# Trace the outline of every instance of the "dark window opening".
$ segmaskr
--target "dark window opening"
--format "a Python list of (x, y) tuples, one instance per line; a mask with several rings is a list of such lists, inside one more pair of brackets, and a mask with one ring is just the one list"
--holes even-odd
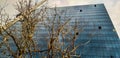
[(82, 10), (79, 11), (82, 12)]
[(100, 30), (103, 28), (100, 26), (97, 28)]
[(77, 33), (76, 31), (76, 35), (79, 35), (78, 31)]
[(96, 5), (93, 6), (96, 7)]
[(113, 56), (109, 57), (112, 58), (113, 58)]

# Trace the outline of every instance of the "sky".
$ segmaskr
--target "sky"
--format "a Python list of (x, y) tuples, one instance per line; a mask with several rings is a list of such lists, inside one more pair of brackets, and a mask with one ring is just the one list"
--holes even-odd
[[(97, 4), (104, 3), (105, 6), (109, 14), (112, 21), (117, 32), (120, 38), (120, 0), (49, 0), (49, 6), (52, 7), (50, 6), (55, 6), (55, 5), (59, 7), (64, 6), (69, 6), (82, 5), (93, 4)], [(7, 11), (6, 12), (10, 14), (12, 16), (16, 14), (15, 7), (15, 3), (18, 1), (16, 0), (6, 0), (8, 5), (7, 5), (6, 9)], [(0, 0), (0, 5), (6, 4), (5, 3), (4, 4), (5, 0)], [(35, 0), (38, 1), (42, 1), (40, 0)]]

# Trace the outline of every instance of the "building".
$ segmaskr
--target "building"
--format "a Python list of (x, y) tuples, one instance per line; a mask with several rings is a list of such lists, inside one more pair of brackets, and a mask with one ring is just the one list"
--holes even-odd
[[(71, 6), (61, 7), (56, 8), (60, 11), (64, 11), (62, 10), (66, 11), (66, 16), (71, 16), (74, 18), (71, 20), (75, 20), (77, 19), (81, 24), (85, 24), (86, 22), (86, 25), (84, 26), (84, 30), (85, 31), (81, 32), (81, 34), (76, 41), (76, 44), (80, 43), (84, 43), (90, 40), (91, 41), (87, 44), (79, 47), (77, 50), (76, 54), (80, 54), (81, 56), (81, 58), (120, 58), (120, 40), (114, 27), (112, 23), (108, 13), (104, 5), (105, 4), (92, 4), (90, 5)], [(92, 34), (93, 35), (92, 37), (88, 35)], [(73, 24), (74, 24), (74, 22), (70, 22)]]
[[(61, 7), (61, 9), (64, 8), (69, 9), (66, 11), (70, 11), (66, 13), (68, 13), (68, 15), (74, 16), (72, 17), (78, 18), (80, 22), (87, 22), (87, 26), (85, 26), (84, 30), (81, 34), (76, 41), (76, 43), (88, 41), (86, 40), (90, 40), (90, 43), (85, 45), (78, 48), (77, 53), (81, 55), (81, 58), (120, 58), (120, 40), (118, 36), (112, 23), (108, 13), (104, 5), (105, 4), (94, 4), (92, 5), (87, 5), (77, 6)], [(88, 35), (88, 33), (91, 33), (95, 35), (96, 36), (90, 37)], [(92, 31), (93, 30), (95, 31)]]
[[(120, 58), (120, 40), (114, 27), (107, 11), (104, 5), (105, 4), (93, 4), (89, 5), (85, 5), (75, 6), (57, 7), (58, 12), (59, 11), (66, 11), (65, 16), (72, 17), (72, 21), (70, 23), (71, 25), (75, 23), (74, 20), (76, 20), (80, 22), (79, 28), (81, 28), (80, 24), (81, 25), (85, 25), (83, 29), (85, 31), (81, 32), (80, 36), (78, 36), (77, 40), (76, 38), (75, 44), (83, 43), (84, 45), (82, 45), (77, 49), (76, 54), (80, 55), (81, 57), (82, 58)], [(45, 28), (42, 28), (39, 26), (40, 22), (37, 27), (36, 29), (35, 36), (34, 38), (38, 38), (35, 40), (38, 42), (38, 46), (42, 46), (43, 47), (39, 49), (45, 49), (47, 47), (46, 42), (45, 44), (46, 39), (41, 39), (47, 37)], [(89, 43), (85, 44), (84, 43), (88, 42)], [(52, 12), (51, 10), (50, 12)], [(41, 37), (42, 36), (44, 37)]]

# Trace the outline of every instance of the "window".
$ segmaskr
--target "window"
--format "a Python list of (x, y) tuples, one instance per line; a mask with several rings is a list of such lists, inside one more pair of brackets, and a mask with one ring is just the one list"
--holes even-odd
[(110, 58), (113, 58), (113, 56), (110, 56)]
[(93, 6), (96, 7), (96, 5)]
[(103, 28), (100, 26), (97, 28), (100, 30)]
[(82, 12), (82, 10), (79, 11)]
[(76, 32), (76, 35), (79, 35), (79, 32)]

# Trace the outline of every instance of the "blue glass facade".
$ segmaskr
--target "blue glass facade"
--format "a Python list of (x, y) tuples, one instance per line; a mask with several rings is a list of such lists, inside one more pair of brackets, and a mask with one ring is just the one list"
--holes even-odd
[[(75, 42), (76, 45), (80, 43), (82, 44), (84, 45), (82, 45), (77, 49), (76, 54), (81, 56), (81, 58), (120, 58), (120, 41), (118, 36), (112, 23), (108, 13), (104, 5), (105, 4), (91, 4), (93, 5), (88, 5), (74, 6), (62, 7), (58, 7), (57, 10), (59, 12), (64, 11), (67, 13), (63, 14), (63, 18), (64, 16), (68, 17), (72, 17), (72, 19), (70, 23), (72, 25), (76, 24), (75, 23), (74, 20), (80, 21), (79, 22), (79, 28), (81, 28), (81, 25), (86, 25), (82, 28), (85, 29), (80, 34)], [(46, 31), (43, 27), (43, 29), (39, 28), (41, 26), (38, 26), (37, 30), (41, 32), (36, 32), (37, 37), (38, 37), (39, 41), (38, 42), (42, 44), (45, 48), (45, 44), (48, 44), (44, 42), (45, 40), (45, 39), (43, 40), (42, 38), (40, 39), (39, 35), (42, 34), (41, 37), (44, 36), (42, 37), (47, 37), (47, 35), (44, 35)], [(50, 13), (53, 13), (55, 12), (52, 12), (50, 9)], [(85, 44), (86, 42), (90, 42), (86, 44)], [(50, 16), (49, 13), (48, 16)], [(67, 42), (66, 43), (67, 45)]]
[[(84, 30), (81, 34), (76, 41), (76, 45), (78, 43), (84, 43), (88, 41), (89, 40), (91, 41), (88, 44), (81, 46), (78, 48), (76, 53), (81, 55), (81, 58), (120, 58), (120, 41), (113, 25), (106, 9), (104, 5), (105, 4), (95, 4), (93, 5), (74, 6), (62, 7), (58, 8), (60, 9), (67, 9), (67, 14), (65, 15), (72, 16), (74, 21), (77, 18), (80, 22), (81, 23), (85, 23), (85, 22), (87, 23), (85, 27), (84, 25)], [(91, 37), (89, 36), (90, 34), (94, 36)], [(72, 23), (74, 23), (73, 21)]]
[(104, 5), (105, 4), (93, 4), (91, 5), (86, 5), (76, 6), (60, 7), (57, 8), (58, 11), (63, 11), (63, 9), (66, 13), (65, 16), (72, 17), (71, 25), (74, 25), (75, 22), (72, 21), (77, 20), (78, 20), (80, 24), (79, 23), (79, 28), (81, 28), (81, 24), (86, 25), (82, 28), (84, 28), (84, 30), (85, 31), (81, 32), (80, 37), (79, 35), (75, 43), (77, 44), (81, 43), (85, 43), (89, 41), (90, 41), (90, 42), (84, 45), (82, 45), (77, 49), (76, 54), (80, 55), (81, 57), (82, 58), (120, 58), (120, 41), (118, 36), (112, 23), (108, 13)]

